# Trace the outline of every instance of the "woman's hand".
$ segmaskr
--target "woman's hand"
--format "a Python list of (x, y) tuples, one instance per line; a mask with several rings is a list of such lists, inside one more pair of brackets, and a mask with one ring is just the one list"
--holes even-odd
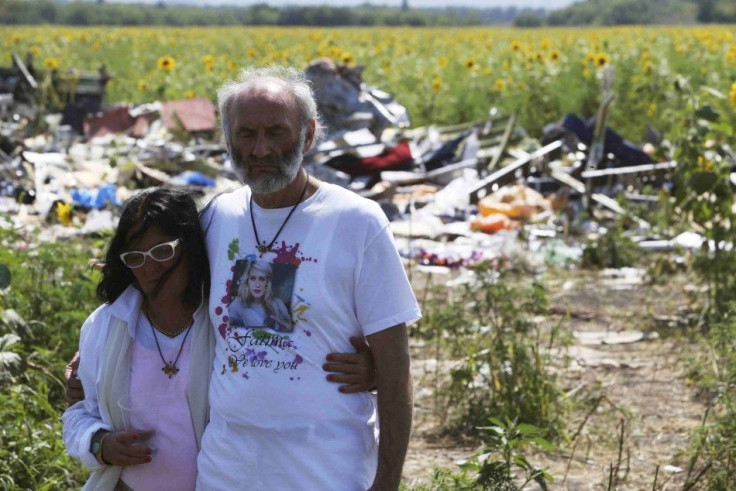
[(327, 362), (323, 366), (324, 370), (332, 373), (327, 375), (327, 380), (334, 383), (343, 384), (337, 389), (341, 392), (346, 393), (366, 392), (375, 389), (376, 385), (375, 368), (373, 357), (371, 351), (364, 338), (351, 337), (350, 341), (357, 351), (356, 353), (329, 353), (326, 358)]
[(151, 430), (135, 430), (131, 431), (124, 431), (112, 432), (106, 435), (102, 441), (102, 458), (104, 462), (110, 465), (121, 466), (127, 466), (138, 465), (151, 462), (152, 449), (146, 442), (155, 433)]
[(65, 388), (65, 399), (68, 404), (72, 405), (81, 400), (84, 399), (84, 393), (82, 383), (77, 377), (77, 372), (79, 365), (79, 353), (77, 352), (66, 366), (64, 370)]

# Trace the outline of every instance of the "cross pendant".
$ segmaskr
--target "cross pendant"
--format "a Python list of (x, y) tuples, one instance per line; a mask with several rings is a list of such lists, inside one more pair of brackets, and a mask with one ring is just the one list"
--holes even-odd
[(162, 370), (169, 378), (171, 378), (179, 372), (179, 370), (173, 363), (169, 362), (170, 363), (166, 363)]

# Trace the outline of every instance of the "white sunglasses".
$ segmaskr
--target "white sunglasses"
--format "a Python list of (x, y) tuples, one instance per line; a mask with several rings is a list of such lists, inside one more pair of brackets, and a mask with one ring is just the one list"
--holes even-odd
[(134, 269), (142, 267), (145, 263), (147, 257), (149, 257), (153, 260), (159, 262), (166, 261), (174, 257), (176, 248), (181, 243), (181, 239), (174, 239), (176, 240), (155, 245), (147, 251), (131, 251), (120, 254), (120, 258), (127, 267)]

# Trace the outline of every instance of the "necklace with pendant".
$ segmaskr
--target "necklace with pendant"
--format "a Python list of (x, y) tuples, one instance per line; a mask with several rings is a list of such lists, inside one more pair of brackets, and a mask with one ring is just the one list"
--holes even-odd
[(159, 344), (156, 334), (156, 330), (157, 330), (167, 335), (165, 331), (161, 330), (153, 321), (147, 309), (143, 310), (151, 326), (155, 342), (161, 359), (165, 366), (161, 369), (170, 379), (180, 371), (176, 365), (182, 352), (185, 343), (194, 321), (192, 318), (186, 326), (181, 329), (178, 333), (170, 337), (174, 337), (182, 332), (186, 329), (186, 333), (183, 339), (176, 357), (172, 363), (172, 361), (166, 362)]
[(309, 175), (305, 172), (307, 178), (300, 194), (299, 198), (296, 203), (291, 209), (283, 222), (271, 241), (267, 245), (265, 241), (261, 242), (256, 227), (253, 212), (253, 195), (250, 196), (249, 207), (251, 222), (256, 241), (256, 248), (261, 258), (265, 253), (269, 252), (286, 224), (305, 195), (309, 181)]

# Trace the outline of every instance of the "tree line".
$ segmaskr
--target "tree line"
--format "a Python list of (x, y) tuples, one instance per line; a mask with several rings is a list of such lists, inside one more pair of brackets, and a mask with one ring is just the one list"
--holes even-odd
[(515, 25), (521, 27), (535, 27), (544, 25), (555, 26), (601, 25), (662, 24), (728, 23), (736, 22), (736, 2), (730, 0), (585, 0), (541, 16), (525, 14), (517, 17), (514, 21)]
[(324, 6), (275, 8), (264, 3), (246, 7), (202, 7), (187, 5), (153, 5), (80, 2), (60, 3), (49, 0), (0, 0), (0, 24), (13, 25), (56, 24), (76, 26), (107, 25), (136, 26), (148, 25), (187, 26), (267, 25), (288, 26), (461, 26), (499, 24), (511, 24), (518, 15), (544, 15), (543, 9), (520, 9), (515, 7), (482, 9), (460, 8), (428, 9), (396, 8), (366, 4), (360, 7), (346, 8)]

